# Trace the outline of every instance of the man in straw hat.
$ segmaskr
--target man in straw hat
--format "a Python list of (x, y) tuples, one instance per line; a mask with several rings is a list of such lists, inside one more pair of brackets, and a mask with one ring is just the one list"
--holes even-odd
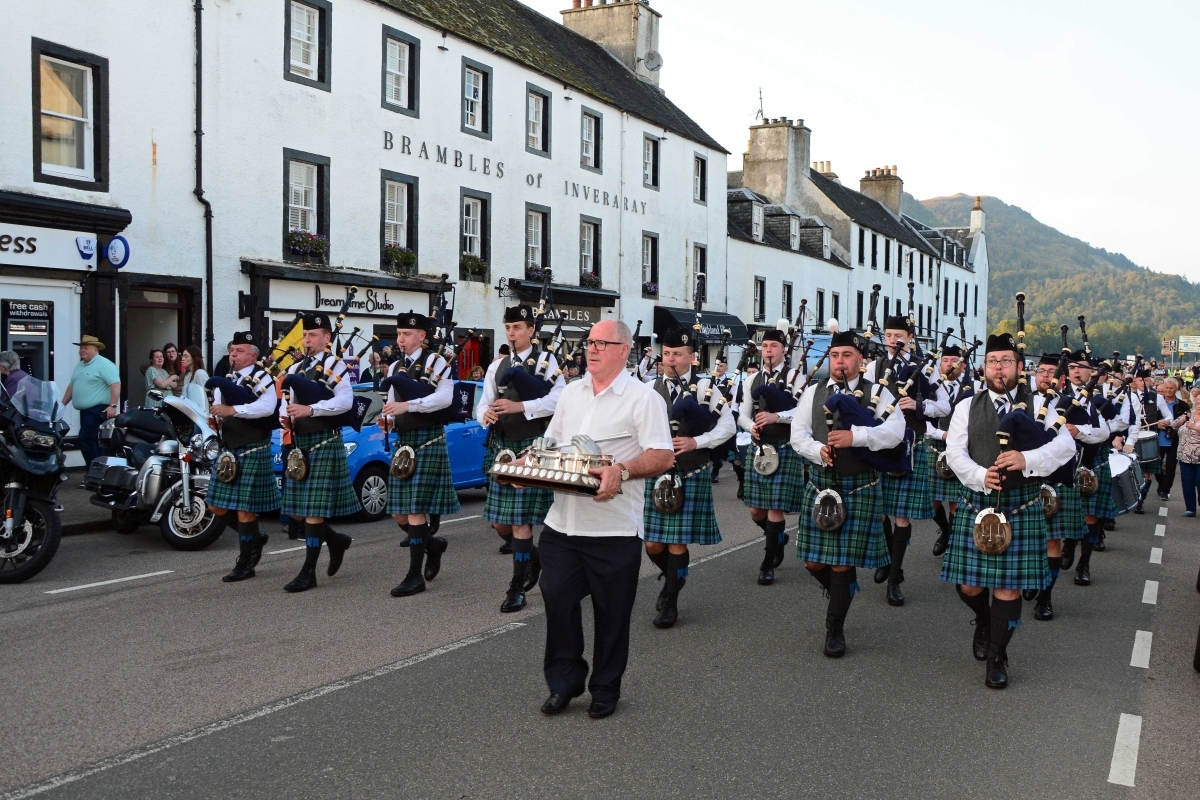
[(73, 371), (70, 383), (63, 397), (63, 405), (72, 404), (79, 411), (80, 421), (78, 444), (86, 465), (101, 454), (98, 441), (99, 427), (103, 421), (117, 415), (121, 386), (119, 374), (115, 364), (98, 353), (105, 349), (105, 344), (97, 337), (85, 334), (78, 343), (80, 360)]

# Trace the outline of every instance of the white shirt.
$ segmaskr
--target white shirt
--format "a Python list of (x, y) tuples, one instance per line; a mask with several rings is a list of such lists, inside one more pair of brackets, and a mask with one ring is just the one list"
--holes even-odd
[[(316, 402), (310, 406), (313, 417), (340, 415), (350, 410), (353, 405), (353, 387), (349, 380), (344, 378), (333, 385), (333, 398)], [(345, 375), (346, 367), (343, 361), (332, 355), (325, 354), (317, 358), (324, 364), (327, 371), (332, 370), (334, 374)], [(300, 366), (306, 359), (302, 359), (288, 369), (289, 374), (296, 374)], [(287, 402), (280, 403), (280, 414), (282, 420), (287, 418)]]
[[(721, 394), (718, 387), (714, 387), (707, 407), (714, 411), (720, 408), (718, 420), (712, 431), (691, 437), (695, 440), (697, 449), (710, 448), (727, 440), (735, 435), (737, 426), (728, 403), (720, 403)], [(711, 383), (709, 378), (701, 378), (696, 381), (697, 387), (698, 402), (704, 407), (703, 397)], [(690, 370), (680, 378), (686, 386), (690, 386), (693, 380)]]
[[(271, 388), (272, 380), (270, 374), (264, 371), (256, 387), (256, 391), (261, 392), (255, 401), (251, 403), (233, 406), (236, 417), (246, 419), (267, 417), (275, 411), (278, 398)], [(248, 376), (256, 366), (253, 364), (235, 372), (236, 376)], [(220, 389), (214, 389), (214, 404), (223, 404), (222, 397)]]
[[(423, 374), (433, 377), (442, 376), (431, 393), (427, 396), (405, 401), (398, 401), (393, 388), (389, 387), (388, 394), (388, 402), (408, 402), (409, 412), (428, 413), (449, 407), (453, 401), (453, 382), (449, 377), (446, 362), (440, 355), (431, 352), (427, 357)], [(400, 356), (389, 368), (388, 373), (389, 377), (405, 370), (405, 359), (410, 357), (402, 352)], [(411, 357), (418, 356), (421, 350), (416, 350)]]
[[(754, 376), (748, 376), (744, 381), (742, 388), (742, 397), (737, 422), (744, 430), (749, 430), (755, 425), (754, 418), (754, 401), (750, 394), (751, 386)], [(772, 369), (762, 368), (756, 375), (766, 375), (755, 385), (762, 385), (773, 376), (778, 376), (783, 366), (779, 365)], [(793, 421), (797, 409), (777, 412), (778, 422), (786, 424)], [(796, 387), (804, 386), (806, 376), (802, 373), (797, 377), (796, 369), (788, 370), (787, 377), (789, 384), (793, 379), (797, 380)]]
[[(1096, 444), (1106, 440), (1110, 432), (1104, 419), (1100, 417), (1098, 425), (1077, 425), (1078, 433), (1074, 439), (1084, 444)], [(1045, 396), (1040, 393), (1034, 393), (1033, 398), (1034, 412), (1037, 413), (1045, 403)], [(1058, 416), (1065, 416), (1066, 409), (1059, 410), (1052, 407), (1047, 416), (1047, 421), (1052, 424)]]
[[(1135, 422), (1129, 426), (1126, 437), (1128, 445), (1136, 442), (1142, 427), (1146, 424), (1146, 418), (1142, 392), (1134, 392), (1131, 387), (1128, 402), (1132, 402), (1135, 413)], [(1161, 419), (1174, 420), (1174, 414), (1163, 396), (1156, 392), (1152, 392), (1156, 400), (1156, 405)], [(1152, 429), (1157, 433), (1157, 428)]]
[[(967, 450), (969, 414), (974, 401), (959, 403), (954, 410), (947, 436), (947, 462), (961, 482), (970, 489), (979, 492), (988, 492), (985, 482), (987, 468), (992, 465), (982, 466), (972, 460)], [(1074, 441), (1064, 425), (1058, 432), (1054, 440), (1039, 448), (1022, 452), (1027, 465), (1022, 474), (1026, 477), (1046, 477), (1074, 457), (1076, 453)], [(1005, 398), (987, 389), (988, 401), (995, 405), (996, 400)], [(1055, 422), (1048, 415), (1046, 421), (1047, 430)]]
[[(623, 369), (603, 392), (594, 394), (591, 372), (565, 387), (546, 434), (566, 446), (574, 435), (583, 434), (595, 438), (628, 431), (630, 437), (598, 443), (603, 453), (614, 456), (615, 463), (625, 463), (638, 457), (648, 450), (672, 451), (671, 436), (665, 401), (651, 388)], [(624, 481), (620, 493), (610, 500), (599, 502), (587, 495), (555, 491), (553, 503), (545, 519), (546, 526), (570, 536), (642, 536), (644, 525), (644, 479)]]
[[(792, 424), (790, 443), (793, 449), (817, 465), (825, 466), (820, 452), (825, 445), (813, 438), (812, 420), (815, 391), (816, 386), (806, 387), (800, 398)], [(850, 429), (853, 435), (852, 447), (865, 447), (877, 451), (894, 447), (903, 441), (905, 433), (905, 423), (902, 413), (897, 409), (881, 424), (875, 427), (854, 425)], [(876, 407), (875, 419), (880, 419), (895, 399), (887, 389), (879, 386), (879, 401)], [(831, 377), (826, 385), (832, 389), (840, 389), (840, 384)], [(847, 384), (852, 391), (859, 385), (860, 381), (857, 377)]]
[[(525, 419), (530, 420), (551, 416), (566, 385), (563, 375), (558, 375), (555, 379), (549, 393), (543, 397), (523, 401)], [(497, 372), (502, 360), (496, 360), (489, 366), (483, 382), (483, 391), (475, 410), (475, 419), (484, 425), (483, 415), (488, 411), (490, 406), (499, 396), (496, 383)], [(548, 359), (546, 375), (553, 375), (559, 368), (554, 355), (542, 353), (540, 357)], [(533, 348), (532, 346), (517, 354), (516, 361), (521, 364), (528, 358)]]

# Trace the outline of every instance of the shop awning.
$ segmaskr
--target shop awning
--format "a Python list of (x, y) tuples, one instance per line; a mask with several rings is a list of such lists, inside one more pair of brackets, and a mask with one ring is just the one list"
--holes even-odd
[[(706, 343), (711, 345), (720, 344), (723, 328), (730, 330), (730, 344), (739, 345), (744, 344), (750, 339), (746, 324), (735, 315), (723, 312), (711, 311), (704, 311), (702, 315), (702, 334)], [(654, 310), (654, 331), (660, 340), (668, 330), (678, 327), (692, 328), (695, 323), (695, 313), (693, 309), (656, 306)]]
[(418, 292), (436, 293), (440, 285), (439, 281), (431, 276), (405, 277), (382, 271), (359, 270), (246, 259), (241, 261), (241, 271), (246, 275), (318, 283), (331, 283)]
[[(599, 307), (603, 308), (615, 306), (616, 302), (620, 297), (620, 293), (610, 290), (589, 288), (578, 286), (551, 284), (555, 304), (560, 304)], [(508, 279), (507, 286), (514, 290), (520, 299), (538, 301), (543, 284), (539, 281), (520, 279)]]

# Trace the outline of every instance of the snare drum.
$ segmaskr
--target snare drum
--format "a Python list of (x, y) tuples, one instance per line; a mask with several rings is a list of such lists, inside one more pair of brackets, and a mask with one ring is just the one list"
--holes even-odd
[(1150, 431), (1144, 430), (1139, 432), (1137, 440), (1134, 444), (1134, 454), (1139, 462), (1144, 464), (1158, 459), (1160, 455), (1158, 437), (1157, 431)]
[(1140, 489), (1141, 477), (1138, 470), (1134, 469), (1136, 460), (1128, 455), (1114, 452), (1109, 455), (1109, 463), (1112, 474), (1112, 493), (1114, 504), (1117, 508), (1120, 515), (1134, 510), (1140, 500)]

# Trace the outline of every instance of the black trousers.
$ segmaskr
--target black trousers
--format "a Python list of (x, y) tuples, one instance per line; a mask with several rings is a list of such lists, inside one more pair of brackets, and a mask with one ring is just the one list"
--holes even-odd
[(630, 624), (642, 558), (642, 540), (637, 536), (595, 537), (566, 535), (544, 526), (538, 544), (542, 568), (540, 586), (547, 615), (547, 636), (544, 660), (544, 674), (551, 693), (574, 695), (582, 693), (589, 668), (584, 652), (581, 600), (591, 595), (594, 614), (593, 666), (587, 687), (594, 701), (614, 702), (620, 697), (620, 683), (628, 661)]
[(1162, 460), (1161, 471), (1157, 477), (1158, 491), (1168, 495), (1176, 478), (1178, 443), (1176, 439), (1168, 448), (1160, 448)]

